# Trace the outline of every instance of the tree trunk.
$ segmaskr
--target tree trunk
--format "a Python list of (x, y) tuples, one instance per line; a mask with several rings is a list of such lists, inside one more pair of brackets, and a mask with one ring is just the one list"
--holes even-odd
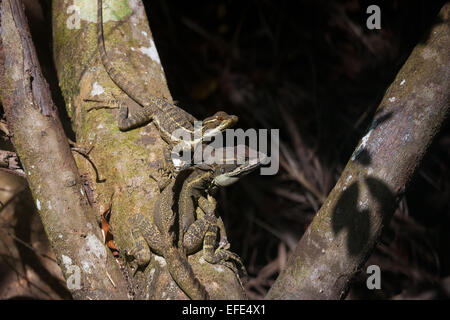
[[(100, 62), (96, 36), (96, 1), (88, 0), (61, 1), (54, 0), (52, 4), (54, 57), (61, 89), (78, 143), (86, 149), (93, 148), (88, 156), (72, 155), (46, 83), (42, 76), (28, 29), (20, 0), (0, 0), (0, 45), (1, 97), (17, 154), (0, 151), (0, 168), (26, 177), (46, 232), (74, 299), (127, 299), (133, 296), (138, 299), (183, 299), (187, 298), (170, 277), (165, 259), (154, 255), (148, 267), (135, 273), (126, 263), (127, 253), (133, 246), (131, 217), (138, 212), (145, 215), (151, 222), (158, 188), (151, 176), (157, 177), (165, 144), (153, 124), (127, 132), (119, 132), (117, 124), (117, 110), (109, 109), (89, 110), (93, 105), (84, 99), (129, 99), (112, 82)], [(396, 201), (448, 112), (449, 74), (448, 70), (449, 24), (450, 4), (441, 9), (439, 22), (430, 30), (428, 40), (416, 47), (383, 98), (368, 132), (360, 141), (339, 180), (327, 198), (268, 294), (268, 299), (336, 299), (345, 297), (351, 279), (364, 263), (396, 207)], [(141, 0), (104, 0), (104, 29), (107, 52), (117, 69), (153, 94), (171, 100), (164, 73), (148, 24)], [(231, 270), (206, 264), (200, 252), (188, 257), (194, 271), (213, 299), (245, 299), (245, 294), (240, 281)], [(111, 230), (126, 270), (122, 271), (107, 247), (98, 224), (112, 201)]]
[(50, 95), (49, 87), (42, 75), (26, 21), (21, 0), (1, 0), (1, 48), (0, 55), (1, 85), (1, 96), (13, 142), (21, 163), (47, 235), (67, 282), (68, 287), (75, 299), (119, 299), (127, 296), (127, 284), (114, 258), (102, 241), (101, 231), (94, 218), (93, 212), (87, 201), (81, 179), (60, 121)]
[(383, 227), (388, 224), (396, 206), (396, 198), (403, 190), (445, 117), (449, 107), (449, 53), (450, 41), (449, 26), (450, 4), (447, 3), (440, 11), (439, 20), (430, 31), (426, 42), (417, 45), (389, 88), (379, 106), (374, 119), (367, 133), (361, 140), (338, 181), (297, 246), (289, 260), (286, 268), (279, 276), (266, 296), (270, 299), (336, 299), (345, 297), (351, 279), (364, 263), (374, 247)]
[[(160, 137), (159, 132), (153, 124), (126, 132), (119, 131), (117, 121), (117, 110), (111, 109), (88, 110), (93, 104), (83, 100), (95, 98), (106, 100), (116, 98), (127, 99), (126, 95), (113, 84), (102, 65), (97, 45), (96, 26), (97, 1), (77, 1), (71, 2), (56, 0), (52, 2), (54, 57), (61, 89), (78, 143), (88, 149), (94, 147), (89, 155), (98, 171), (98, 178), (93, 167), (83, 156), (76, 157), (78, 167), (82, 173), (87, 176), (92, 195), (94, 209), (98, 216), (108, 207), (112, 194), (111, 230), (124, 262), (127, 252), (133, 248), (134, 240), (131, 235), (132, 226), (129, 221), (135, 213), (145, 214), (151, 222), (155, 201), (159, 194), (157, 184), (150, 176), (159, 177), (158, 170), (162, 160), (164, 143)], [(137, 86), (144, 86), (148, 92), (171, 101), (164, 73), (148, 23), (142, 2), (137, 0), (105, 0), (103, 4), (103, 24), (106, 50), (115, 67), (125, 76), (135, 81)], [(185, 299), (186, 295), (181, 291), (169, 275), (165, 260), (154, 255), (149, 265), (143, 270), (138, 270), (133, 278), (133, 270), (128, 270), (136, 288), (135, 297), (139, 299)], [(189, 256), (189, 260), (199, 280), (203, 283), (213, 299), (243, 299), (245, 295), (239, 280), (232, 271), (226, 268), (217, 268), (201, 260), (202, 252)], [(134, 113), (139, 106), (129, 112)]]

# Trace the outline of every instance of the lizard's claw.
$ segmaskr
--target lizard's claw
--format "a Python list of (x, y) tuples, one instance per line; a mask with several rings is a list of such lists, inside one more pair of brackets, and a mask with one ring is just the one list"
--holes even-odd
[(230, 244), (227, 239), (228, 238), (224, 238), (222, 239), (221, 237), (218, 247), (218, 249), (228, 250), (230, 248)]
[(82, 101), (96, 103), (91, 107), (87, 109), (87, 113), (93, 110), (104, 109), (119, 109), (121, 105), (121, 103), (117, 97), (112, 93), (111, 94), (113, 98), (104, 100), (106, 99), (86, 98)]

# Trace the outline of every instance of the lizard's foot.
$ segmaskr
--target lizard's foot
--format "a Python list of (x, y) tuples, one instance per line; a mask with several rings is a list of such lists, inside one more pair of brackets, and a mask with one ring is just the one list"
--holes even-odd
[(115, 98), (113, 99), (109, 99), (105, 100), (89, 98), (87, 99), (83, 99), (83, 101), (90, 103), (94, 103), (94, 105), (88, 108), (87, 107), (87, 112), (89, 112), (93, 110), (106, 109), (116, 109), (120, 108), (121, 104), (121, 102)]
[(151, 174), (148, 176), (152, 179), (158, 184), (159, 191), (162, 192), (167, 186), (174, 177), (171, 175), (169, 171), (167, 171), (166, 167), (160, 163), (157, 170), (159, 176), (158, 178)]
[[(208, 197), (199, 197), (198, 202), (199, 207), (205, 214), (205, 219), (208, 223), (208, 229), (205, 235), (203, 246), (203, 256), (206, 261), (212, 264), (221, 264), (233, 270), (237, 274), (241, 274), (246, 275), (246, 271), (241, 259), (238, 255), (228, 250), (230, 245), (226, 239), (226, 234), (219, 244), (218, 248), (214, 250), (218, 226), (218, 220), (214, 215), (217, 204), (217, 200), (213, 197), (208, 195)], [(235, 265), (239, 267), (239, 271), (235, 266)], [(227, 260), (232, 260), (232, 262)]]
[[(219, 248), (213, 253), (209, 250), (203, 250), (203, 256), (206, 261), (212, 264), (220, 264), (225, 266), (229, 268), (234, 272), (242, 276), (247, 276), (247, 273), (242, 261), (238, 255), (228, 250)], [(234, 260), (232, 262), (228, 260)]]
[(180, 171), (189, 167), (185, 165), (185, 162), (180, 155), (176, 153), (171, 151), (170, 146), (166, 146), (163, 151), (163, 167), (166, 173), (172, 178), (176, 177), (176, 176)]
[(171, 179), (172, 179), (175, 177), (172, 171), (164, 164), (162, 164), (160, 163), (158, 168), (157, 170), (160, 176), (160, 180)]
[(222, 249), (227, 250), (230, 248), (230, 242), (229, 244), (227, 237), (226, 239), (226, 235), (225, 237), (221, 237), (219, 242), (218, 249)]

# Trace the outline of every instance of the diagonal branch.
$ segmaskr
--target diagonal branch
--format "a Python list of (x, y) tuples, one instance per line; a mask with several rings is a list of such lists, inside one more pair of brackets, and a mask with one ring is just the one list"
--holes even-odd
[(345, 297), (351, 279), (364, 263), (376, 244), (383, 227), (387, 225), (396, 206), (396, 199), (401, 193), (419, 163), (432, 139), (444, 120), (449, 107), (449, 58), (450, 36), (449, 27), (450, 5), (448, 2), (441, 10), (438, 23), (430, 30), (429, 37), (426, 42), (418, 44), (387, 91), (377, 110), (375, 117), (366, 135), (362, 138), (337, 183), (327, 198), (303, 236), (289, 260), (286, 269), (281, 273), (268, 293), (267, 299), (336, 299)]
[(19, 157), (48, 237), (67, 282), (70, 291), (75, 299), (127, 299), (127, 284), (117, 264), (109, 250), (101, 241), (101, 234), (85, 196), (79, 174), (46, 82), (42, 75), (34, 46), (31, 40), (21, 0), (6, 0), (0, 2), (1, 24), (0, 32), (1, 42), (0, 58), (1, 86), (1, 97), (9, 127), (13, 137), (12, 141)]
[[(97, 182), (91, 165), (85, 158), (76, 157), (79, 170), (86, 176), (93, 193), (93, 207), (99, 217), (109, 206), (112, 193), (111, 231), (122, 258), (130, 260), (137, 243), (131, 232), (135, 226), (132, 221), (135, 214), (143, 215), (151, 221), (156, 200), (159, 194), (157, 183), (149, 176), (157, 176), (163, 157), (164, 143), (157, 128), (152, 124), (125, 132), (119, 131), (117, 123), (117, 110), (94, 108), (92, 101), (105, 102), (116, 96), (120, 100), (131, 100), (111, 81), (100, 60), (96, 34), (97, 1), (87, 1), (72, 5), (70, 1), (52, 1), (52, 13), (54, 58), (62, 91), (77, 139), (77, 143), (87, 149), (91, 146), (96, 146), (89, 155), (105, 182)], [(141, 0), (104, 0), (103, 27), (107, 55), (114, 67), (134, 85), (162, 98), (172, 100), (166, 81), (164, 72)], [(135, 299), (187, 299), (185, 295), (173, 280), (168, 271), (166, 262), (162, 257), (154, 255), (147, 267), (136, 270), (129, 268), (130, 277), (136, 285)], [(198, 278), (206, 286), (211, 297), (218, 299), (241, 299), (245, 297), (240, 281), (231, 269), (217, 267), (203, 261), (201, 251), (188, 257)], [(130, 108), (131, 115), (141, 107), (133, 104)]]

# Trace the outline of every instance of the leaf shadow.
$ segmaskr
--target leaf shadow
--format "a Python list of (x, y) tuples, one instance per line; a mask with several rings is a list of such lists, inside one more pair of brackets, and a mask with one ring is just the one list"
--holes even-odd
[(69, 291), (63, 282), (57, 276), (53, 275), (43, 263), (37, 253), (21, 243), (32, 243), (32, 233), (33, 217), (37, 214), (33, 204), (31, 193), (29, 189), (25, 189), (21, 195), (22, 201), (18, 202), (14, 215), (17, 216), (17, 222), (14, 227), (14, 234), (21, 242), (16, 241), (19, 258), (22, 264), (22, 268), (26, 271), (26, 267), (32, 269), (47, 286), (62, 299), (73, 299)]
[[(387, 184), (378, 178), (367, 175), (354, 182), (343, 190), (332, 213), (332, 228), (335, 235), (347, 229), (346, 247), (350, 255), (355, 256), (359, 254), (365, 249), (370, 238), (371, 226), (374, 210), (382, 216), (382, 224), (384, 225), (388, 222), (396, 207), (396, 197)], [(372, 158), (368, 148), (358, 148), (353, 159), (364, 167), (369, 166), (372, 162)], [(383, 123), (389, 120), (392, 116), (392, 111), (375, 118), (370, 127), (369, 132), (376, 129)], [(361, 182), (367, 186), (368, 194), (363, 196), (360, 195)], [(372, 199), (378, 204), (378, 208), (366, 207), (361, 208), (359, 204), (368, 203), (374, 205)]]

